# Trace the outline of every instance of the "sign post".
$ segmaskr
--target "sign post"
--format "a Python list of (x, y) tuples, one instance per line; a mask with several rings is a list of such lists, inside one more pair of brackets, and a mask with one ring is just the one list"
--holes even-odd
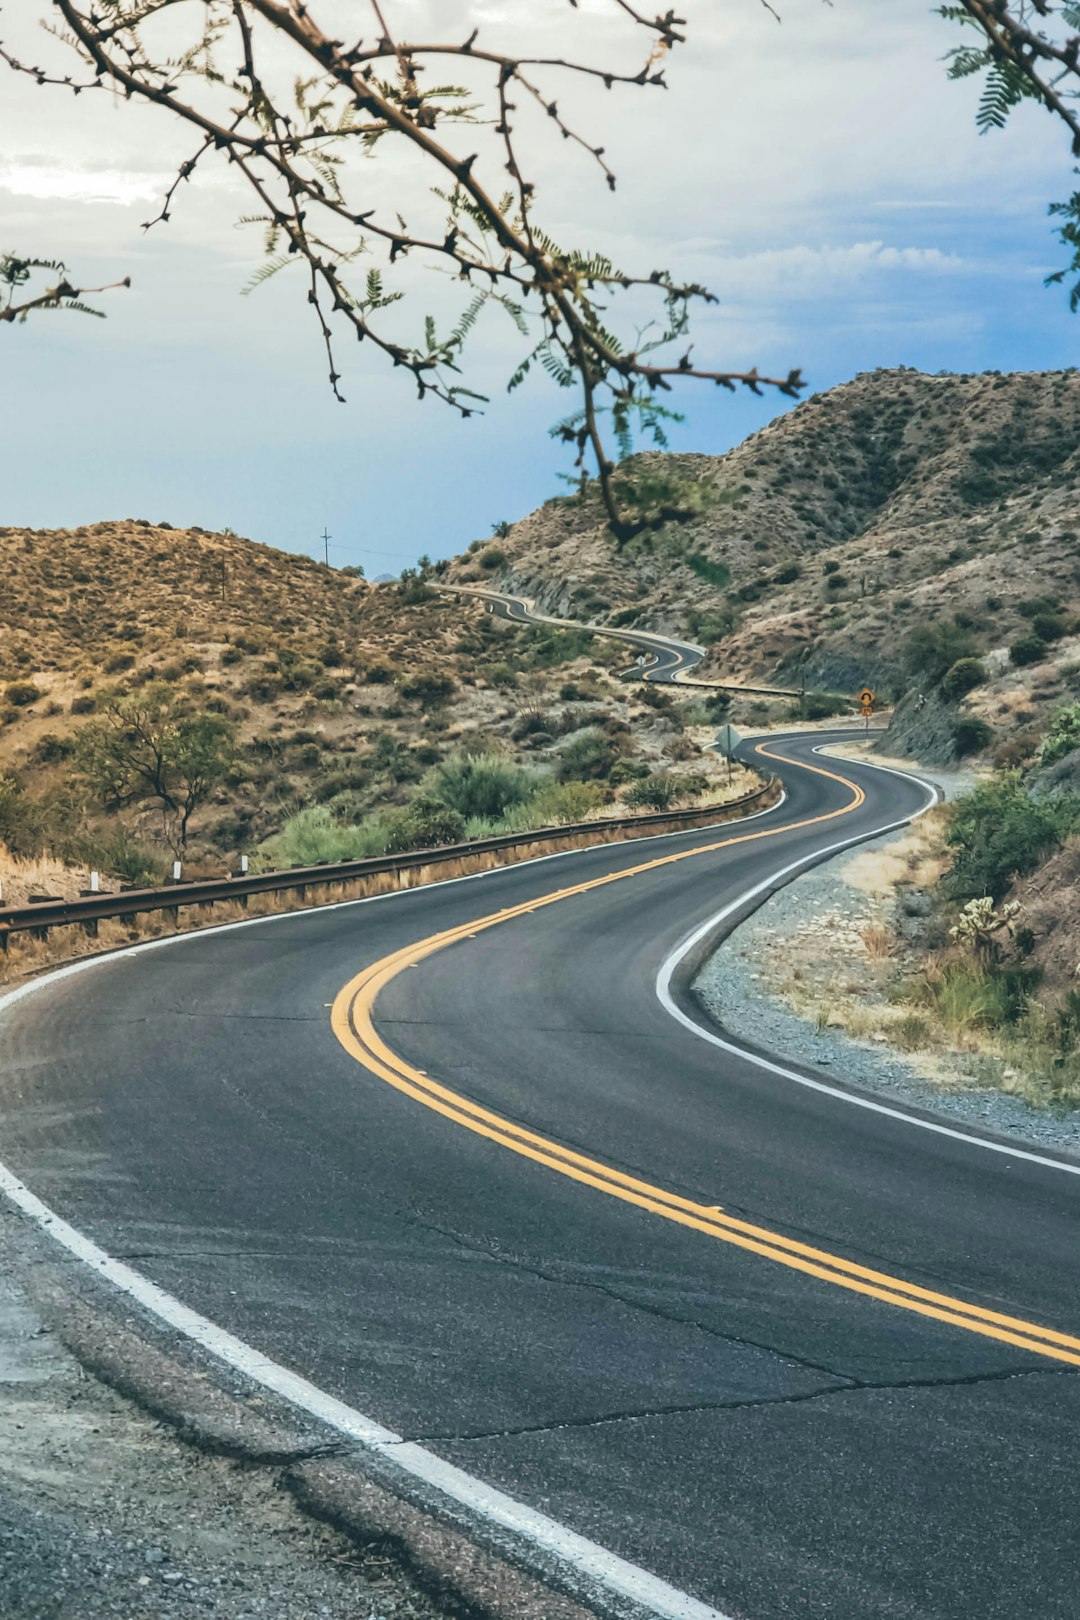
[(730, 784), (731, 778), (731, 763), (733, 755), (743, 740), (741, 736), (730, 723), (726, 723), (717, 730), (714, 745), (715, 750), (727, 759), (727, 779)]
[(868, 736), (869, 721), (873, 714), (876, 695), (870, 687), (865, 687), (857, 694), (865, 724), (865, 731)]

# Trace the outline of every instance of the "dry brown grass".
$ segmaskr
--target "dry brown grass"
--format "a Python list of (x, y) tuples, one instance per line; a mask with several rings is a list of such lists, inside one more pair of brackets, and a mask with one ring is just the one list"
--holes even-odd
[(88, 874), (49, 857), (29, 858), (15, 858), (0, 842), (0, 905), (15, 907), (26, 905), (32, 893), (45, 893), (64, 899), (73, 899), (88, 882)]

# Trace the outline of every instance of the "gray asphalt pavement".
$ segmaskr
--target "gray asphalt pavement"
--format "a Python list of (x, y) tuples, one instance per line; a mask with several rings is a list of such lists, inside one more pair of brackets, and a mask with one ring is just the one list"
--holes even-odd
[(780, 868), (831, 843), (915, 812), (923, 795), (908, 780), (835, 760), (819, 776), (807, 733), (777, 747), (788, 800), (752, 825), (597, 848), (460, 882), (189, 939), (58, 982), (0, 1015), (4, 1160), (62, 1215), (195, 1308), (363, 1411), (737, 1618), (1000, 1620), (1075, 1617), (1080, 1514), (1073, 1478), (1080, 1390), (1074, 1365), (810, 1273), (565, 1177), (444, 1118), (357, 1064), (331, 1031), (329, 1005), (358, 970), (431, 935), (673, 853), (725, 847), (636, 873), (478, 931), (392, 978), (375, 1005), (375, 1029), (400, 1058), (502, 1116), (643, 1181), (871, 1271), (1070, 1334), (1080, 1331), (1075, 1260), (1080, 1177), (931, 1132), (802, 1087), (699, 1039), (662, 1008), (654, 990), (658, 967), (695, 926)]

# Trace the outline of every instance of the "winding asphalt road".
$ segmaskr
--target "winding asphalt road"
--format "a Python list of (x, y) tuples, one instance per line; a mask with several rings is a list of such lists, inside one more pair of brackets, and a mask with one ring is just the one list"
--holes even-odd
[(496, 616), (519, 623), (587, 631), (601, 637), (621, 640), (643, 650), (648, 659), (640, 670), (640, 678), (648, 682), (697, 686), (710, 689), (757, 695), (794, 698), (801, 697), (800, 689), (793, 689), (697, 679), (691, 673), (706, 657), (706, 649), (696, 644), (648, 631), (582, 623), (552, 616), (538, 611), (532, 599), (483, 587), (443, 586), (442, 590), (457, 594), (479, 597), (487, 602)]
[[(796, 862), (918, 812), (926, 793), (912, 779), (818, 756), (805, 733), (766, 745), (788, 791), (784, 805), (751, 822), (599, 848), (394, 896), (193, 936), (56, 981), (0, 1012), (4, 1110), (0, 1158), (70, 1223), (182, 1300), (327, 1391), (705, 1603), (744, 1619), (1065, 1620), (1078, 1614), (1080, 1351), (1076, 1247), (1080, 1178), (1068, 1164), (1007, 1151), (913, 1113), (874, 1110), (827, 1076), (825, 1090), (700, 1035), (677, 949), (716, 914)], [(672, 1005), (656, 994), (670, 970)]]

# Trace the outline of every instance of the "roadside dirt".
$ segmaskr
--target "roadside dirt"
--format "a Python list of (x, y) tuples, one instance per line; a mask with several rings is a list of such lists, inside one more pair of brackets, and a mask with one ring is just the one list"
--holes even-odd
[(354, 1543), (303, 1514), (269, 1468), (256, 1469), (182, 1445), (169, 1431), (83, 1371), (7, 1274), (0, 1272), (0, 1613), (4, 1620), (90, 1620), (112, 1615), (127, 1620), (179, 1620), (205, 1614), (220, 1620), (435, 1620), (449, 1616), (410, 1587), (399, 1567), (362, 1552)]

